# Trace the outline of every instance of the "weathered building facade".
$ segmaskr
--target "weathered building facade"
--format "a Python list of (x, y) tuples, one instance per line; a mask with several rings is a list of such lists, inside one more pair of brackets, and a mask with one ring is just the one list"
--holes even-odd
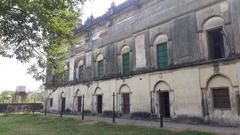
[[(118, 6), (112, 6), (106, 14), (98, 18), (91, 18), (82, 26), (75, 30), (76, 37), (84, 39), (84, 44), (71, 48), (72, 54), (68, 61), (69, 74), (63, 86), (55, 88), (48, 87), (48, 111), (55, 112), (59, 112), (62, 105), (73, 112), (81, 112), (82, 95), (85, 94), (85, 109), (100, 114), (104, 111), (112, 109), (113, 92), (117, 93), (116, 100), (116, 107), (117, 111), (126, 114), (137, 112), (149, 112), (155, 114), (159, 114), (159, 105), (162, 114), (166, 117), (175, 118), (198, 118), (205, 121), (222, 122), (229, 124), (233, 124), (240, 123), (240, 92), (239, 88), (240, 82), (240, 0), (129, 0)], [(47, 85), (52, 86), (52, 77), (48, 77)]]

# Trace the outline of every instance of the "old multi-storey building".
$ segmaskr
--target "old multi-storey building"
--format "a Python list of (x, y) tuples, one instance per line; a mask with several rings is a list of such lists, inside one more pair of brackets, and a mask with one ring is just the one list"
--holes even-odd
[[(116, 107), (117, 111), (123, 114), (127, 114), (135, 112), (149, 112), (155, 114), (159, 114), (159, 109), (165, 117), (169, 117), (174, 119), (181, 118), (197, 118), (205, 121), (222, 122), (230, 124), (240, 123), (240, 92), (239, 88), (240, 84), (240, 0), (129, 0), (118, 6), (112, 6), (107, 13), (100, 17), (96, 18), (91, 17), (79, 28), (75, 30), (76, 38), (84, 40), (83, 43), (75, 46), (71, 49), (72, 53), (71, 57), (67, 61), (67, 66), (70, 74), (65, 77), (64, 85), (56, 88), (48, 88), (49, 95), (48, 111), (55, 112), (59, 112), (61, 106), (74, 112), (81, 112), (82, 95), (85, 94), (85, 109), (100, 114), (104, 111), (112, 109), (113, 92), (117, 93), (116, 100)], [(52, 76), (48, 76), (47, 86), (53, 86)]]

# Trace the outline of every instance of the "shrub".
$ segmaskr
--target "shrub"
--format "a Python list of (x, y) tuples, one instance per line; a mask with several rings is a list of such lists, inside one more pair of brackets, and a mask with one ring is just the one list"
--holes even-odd
[(109, 110), (107, 110), (103, 112), (102, 116), (105, 117), (113, 117), (113, 111)]
[(151, 113), (147, 112), (135, 112), (131, 114), (131, 118), (134, 119), (142, 119), (147, 120), (151, 119), (151, 115), (152, 117)]
[(92, 111), (90, 110), (84, 110), (84, 115), (90, 116), (91, 114), (92, 116)]
[(68, 109), (68, 107), (65, 111), (66, 114), (70, 114), (71, 113), (71, 109)]

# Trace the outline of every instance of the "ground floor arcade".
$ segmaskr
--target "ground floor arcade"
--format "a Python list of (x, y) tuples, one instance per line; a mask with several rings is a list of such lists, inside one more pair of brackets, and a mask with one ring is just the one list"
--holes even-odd
[(149, 73), (123, 78), (117, 78), (109, 80), (97, 81), (71, 86), (61, 87), (54, 91), (50, 90), (47, 97), (47, 109), (51, 112), (59, 112), (61, 107), (64, 107), (64, 110), (76, 113), (81, 112), (83, 95), (85, 100), (85, 110), (88, 110), (94, 113), (101, 114), (105, 111), (109, 111), (112, 110), (113, 93), (116, 93), (115, 101), (116, 103), (116, 111), (123, 114), (129, 114), (135, 112), (148, 112), (159, 115), (160, 111), (165, 117), (174, 118), (198, 118), (207, 121), (222, 122), (231, 124), (240, 123), (240, 98), (239, 94), (240, 72), (240, 63), (237, 59), (236, 61), (218, 63), (216, 64), (208, 64), (157, 72)]

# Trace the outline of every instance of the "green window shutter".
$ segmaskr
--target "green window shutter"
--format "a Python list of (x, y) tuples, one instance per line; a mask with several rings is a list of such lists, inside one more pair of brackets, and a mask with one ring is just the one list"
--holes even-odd
[(157, 46), (157, 56), (158, 68), (160, 69), (164, 69), (168, 67), (168, 56), (167, 43), (163, 43), (158, 45)]
[(83, 66), (79, 66), (79, 77), (78, 75), (79, 82), (83, 81), (84, 77)]
[(122, 64), (123, 69), (123, 73), (126, 74), (130, 72), (130, 57), (129, 53), (124, 53), (126, 54), (123, 54), (122, 59), (122, 63), (123, 65)]
[(101, 61), (98, 61), (98, 78), (100, 78), (100, 79), (104, 77), (104, 69), (103, 60), (99, 60)]

